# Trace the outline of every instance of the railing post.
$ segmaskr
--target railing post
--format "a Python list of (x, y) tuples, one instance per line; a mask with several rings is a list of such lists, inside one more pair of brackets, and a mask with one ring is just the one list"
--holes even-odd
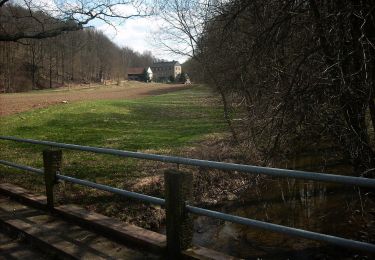
[(185, 210), (185, 203), (192, 199), (193, 185), (193, 174), (183, 172), (176, 170), (170, 169), (165, 171), (164, 175), (165, 181), (165, 191), (166, 223), (167, 245), (168, 255), (169, 259), (179, 259), (182, 251), (192, 246), (191, 245), (193, 234), (193, 220), (191, 215)]
[(44, 173), (45, 184), (47, 200), (47, 206), (50, 210), (53, 209), (54, 205), (54, 186), (56, 183), (56, 173), (60, 171), (61, 167), (62, 157), (62, 151), (60, 150), (48, 150), (48, 149), (43, 151)]

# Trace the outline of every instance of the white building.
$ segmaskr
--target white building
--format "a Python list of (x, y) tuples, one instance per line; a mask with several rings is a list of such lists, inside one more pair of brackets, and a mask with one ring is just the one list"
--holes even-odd
[(160, 62), (154, 63), (151, 67), (153, 74), (154, 80), (157, 81), (165, 81), (174, 80), (179, 77), (182, 71), (181, 64), (177, 61), (173, 61), (171, 62)]

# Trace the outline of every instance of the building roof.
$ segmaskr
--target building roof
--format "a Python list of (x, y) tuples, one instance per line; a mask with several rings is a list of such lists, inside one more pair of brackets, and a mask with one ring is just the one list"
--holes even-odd
[(180, 63), (177, 61), (172, 61), (168, 62), (168, 61), (166, 62), (157, 62), (152, 64), (151, 67), (165, 67), (176, 66), (180, 66)]
[(130, 74), (143, 74), (145, 70), (145, 68), (141, 67), (131, 67), (127, 69), (127, 73)]

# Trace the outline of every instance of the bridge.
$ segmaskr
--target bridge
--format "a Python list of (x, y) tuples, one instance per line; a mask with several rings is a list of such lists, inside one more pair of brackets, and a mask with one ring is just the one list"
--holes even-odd
[[(261, 174), (277, 177), (285, 177), (308, 180), (337, 183), (345, 185), (357, 186), (375, 189), (375, 179), (283, 169), (220, 162), (119, 150), (114, 149), (85, 146), (4, 136), (0, 136), (0, 140), (47, 146), (54, 149), (47, 149), (43, 151), (43, 157), (44, 169), (39, 169), (0, 159), (0, 164), (44, 176), (46, 192), (46, 196), (37, 196), (22, 189), (9, 184), (1, 184), (0, 189), (1, 211), (0, 221), (3, 227), (9, 229), (17, 229), (25, 235), (36, 238), (44, 247), (52, 247), (55, 251), (77, 259), (86, 258), (91, 254), (102, 252), (104, 258), (133, 258), (137, 259), (159, 257), (166, 257), (170, 259), (184, 258), (201, 259), (231, 259), (232, 257), (209, 249), (192, 245), (193, 223), (192, 215), (199, 215), (270, 231), (317, 241), (341, 247), (365, 252), (371, 254), (375, 253), (375, 244), (285, 226), (233, 215), (194, 206), (190, 204), (192, 196), (192, 174), (173, 169), (166, 170), (164, 174), (165, 182), (165, 198), (159, 198), (80, 179), (74, 178), (63, 172), (61, 164), (62, 149), (65, 149), (104, 154), (128, 158), (158, 161), (178, 165), (186, 165), (232, 171), (242, 172), (246, 174)], [(145, 203), (156, 204), (166, 209), (166, 235), (160, 234), (134, 226), (125, 224), (96, 213), (88, 212), (81, 208), (69, 205), (55, 206), (54, 199), (54, 187), (60, 180), (108, 192)], [(73, 249), (55, 248), (54, 239), (60, 241), (60, 244), (69, 245), (59, 240), (65, 235), (56, 235), (53, 239), (43, 238), (41, 230), (31, 232), (32, 224), (28, 223), (29, 227), (21, 221), (28, 222), (27, 218), (22, 219), (24, 211), (45, 216), (43, 223), (53, 222), (51, 218), (56, 218), (57, 222), (62, 221), (62, 230), (69, 230), (72, 226), (85, 232), (97, 232), (87, 234), (93, 241), (102, 240), (111, 245), (107, 251), (103, 249), (95, 250), (86, 244), (74, 243)], [(21, 213), (17, 214), (2, 206), (6, 204), (12, 205), (16, 209), (20, 209)], [(16, 215), (22, 218), (19, 222), (11, 220)], [(123, 257), (119, 256), (118, 252), (122, 252)], [(75, 238), (68, 238), (71, 242)]]

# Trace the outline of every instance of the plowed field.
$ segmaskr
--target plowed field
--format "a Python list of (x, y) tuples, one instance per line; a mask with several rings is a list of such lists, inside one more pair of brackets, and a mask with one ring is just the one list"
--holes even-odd
[(37, 108), (41, 108), (60, 103), (68, 103), (87, 100), (123, 99), (131, 99), (148, 96), (157, 95), (189, 88), (193, 85), (186, 85), (178, 84), (174, 85), (166, 84), (132, 82), (127, 82), (120, 86), (115, 85), (105, 86), (101, 85), (87, 86), (80, 86), (69, 88), (62, 88), (50, 90), (31, 91), (31, 92), (7, 94), (0, 94), (0, 116), (10, 115)]

